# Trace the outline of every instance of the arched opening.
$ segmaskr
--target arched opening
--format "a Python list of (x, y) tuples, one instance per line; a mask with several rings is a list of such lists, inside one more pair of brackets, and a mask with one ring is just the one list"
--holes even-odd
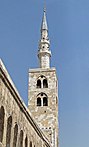
[(48, 106), (48, 101), (47, 97), (44, 97), (43, 100), (43, 106)]
[(6, 141), (6, 147), (10, 147), (11, 136), (11, 132), (12, 122), (12, 116), (10, 116), (7, 121), (7, 128)]
[(41, 88), (41, 80), (38, 79), (37, 82), (37, 88)]
[(23, 131), (21, 129), (20, 134), (19, 143), (19, 147), (23, 147)]
[(48, 96), (44, 93), (42, 92), (38, 94), (37, 97), (37, 106), (48, 106)]
[(48, 88), (48, 86), (47, 79), (44, 79), (43, 82), (43, 88)]
[(5, 111), (4, 113), (4, 109), (3, 105), (0, 109), (0, 142), (2, 142), (3, 138), (4, 126), (4, 119)]
[(17, 141), (18, 129), (18, 125), (16, 124), (14, 128), (14, 136), (13, 143), (13, 147), (16, 147)]
[(56, 96), (56, 104), (58, 104), (58, 100)]
[(30, 147), (32, 147), (32, 142), (30, 140)]
[(41, 106), (41, 98), (39, 96), (37, 99), (37, 106)]
[(25, 147), (28, 147), (28, 139), (26, 135), (25, 142)]

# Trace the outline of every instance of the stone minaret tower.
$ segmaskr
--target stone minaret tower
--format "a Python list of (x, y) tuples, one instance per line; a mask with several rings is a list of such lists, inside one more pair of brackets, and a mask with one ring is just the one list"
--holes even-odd
[(48, 29), (46, 17), (46, 10), (44, 7), (43, 20), (42, 18), (41, 33), (41, 38), (39, 44), (38, 57), (40, 65), (40, 67), (35, 69), (30, 69), (29, 72), (29, 78), (28, 95), (28, 99), (29, 99), (28, 103), (28, 107), (31, 113), (31, 114), (37, 123), (44, 133), (51, 143), (51, 146), (54, 147), (58, 147), (58, 82), (55, 68), (50, 68), (50, 60), (51, 54), (50, 47), (50, 43), (48, 35)]
[(48, 28), (46, 18), (46, 10), (44, 7), (44, 12), (42, 21), (41, 30), (41, 39), (39, 45), (38, 56), (40, 63), (40, 68), (47, 68), (45, 69), (50, 68), (50, 61), (51, 53), (50, 49), (49, 51), (50, 43), (48, 36)]

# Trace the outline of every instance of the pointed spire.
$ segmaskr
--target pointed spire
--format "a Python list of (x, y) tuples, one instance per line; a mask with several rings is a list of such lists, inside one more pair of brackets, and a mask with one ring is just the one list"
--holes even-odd
[(44, 10), (42, 22), (41, 28), (41, 32), (43, 30), (48, 30), (47, 22), (46, 15), (46, 5), (44, 3)]

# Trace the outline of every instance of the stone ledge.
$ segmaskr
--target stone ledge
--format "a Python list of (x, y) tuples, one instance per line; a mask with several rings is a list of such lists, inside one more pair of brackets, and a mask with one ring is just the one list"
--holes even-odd
[(54, 67), (50, 68), (41, 68), (29, 69), (29, 73), (31, 72), (35, 73), (33, 72), (47, 72), (47, 71), (51, 72), (56, 71), (56, 68)]

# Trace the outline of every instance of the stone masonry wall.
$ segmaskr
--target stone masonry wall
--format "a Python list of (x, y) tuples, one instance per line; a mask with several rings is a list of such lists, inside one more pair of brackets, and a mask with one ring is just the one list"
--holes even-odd
[[(24, 103), (19, 96), (12, 85), (11, 80), (10, 78), (8, 82), (8, 76), (6, 71), (3, 72), (1, 69), (1, 64), (0, 67), (0, 147), (44, 147), (50, 147), (50, 146), (47, 139), (37, 125), (30, 115), (30, 113), (26, 107)], [(7, 74), (7, 78), (6, 76)]]
[[(56, 72), (55, 68), (51, 69), (33, 69), (29, 71), (29, 85), (28, 92), (29, 98), (28, 107), (34, 118), (37, 122), (39, 126), (49, 139), (53, 147), (58, 147), (57, 141), (58, 137), (58, 92), (57, 79)], [(37, 105), (37, 97), (39, 93), (43, 93), (47, 95), (48, 99), (48, 106), (42, 106), (44, 105), (38, 106)], [(37, 88), (37, 79), (41, 76), (42, 76), (46, 77), (48, 84), (48, 88)]]

